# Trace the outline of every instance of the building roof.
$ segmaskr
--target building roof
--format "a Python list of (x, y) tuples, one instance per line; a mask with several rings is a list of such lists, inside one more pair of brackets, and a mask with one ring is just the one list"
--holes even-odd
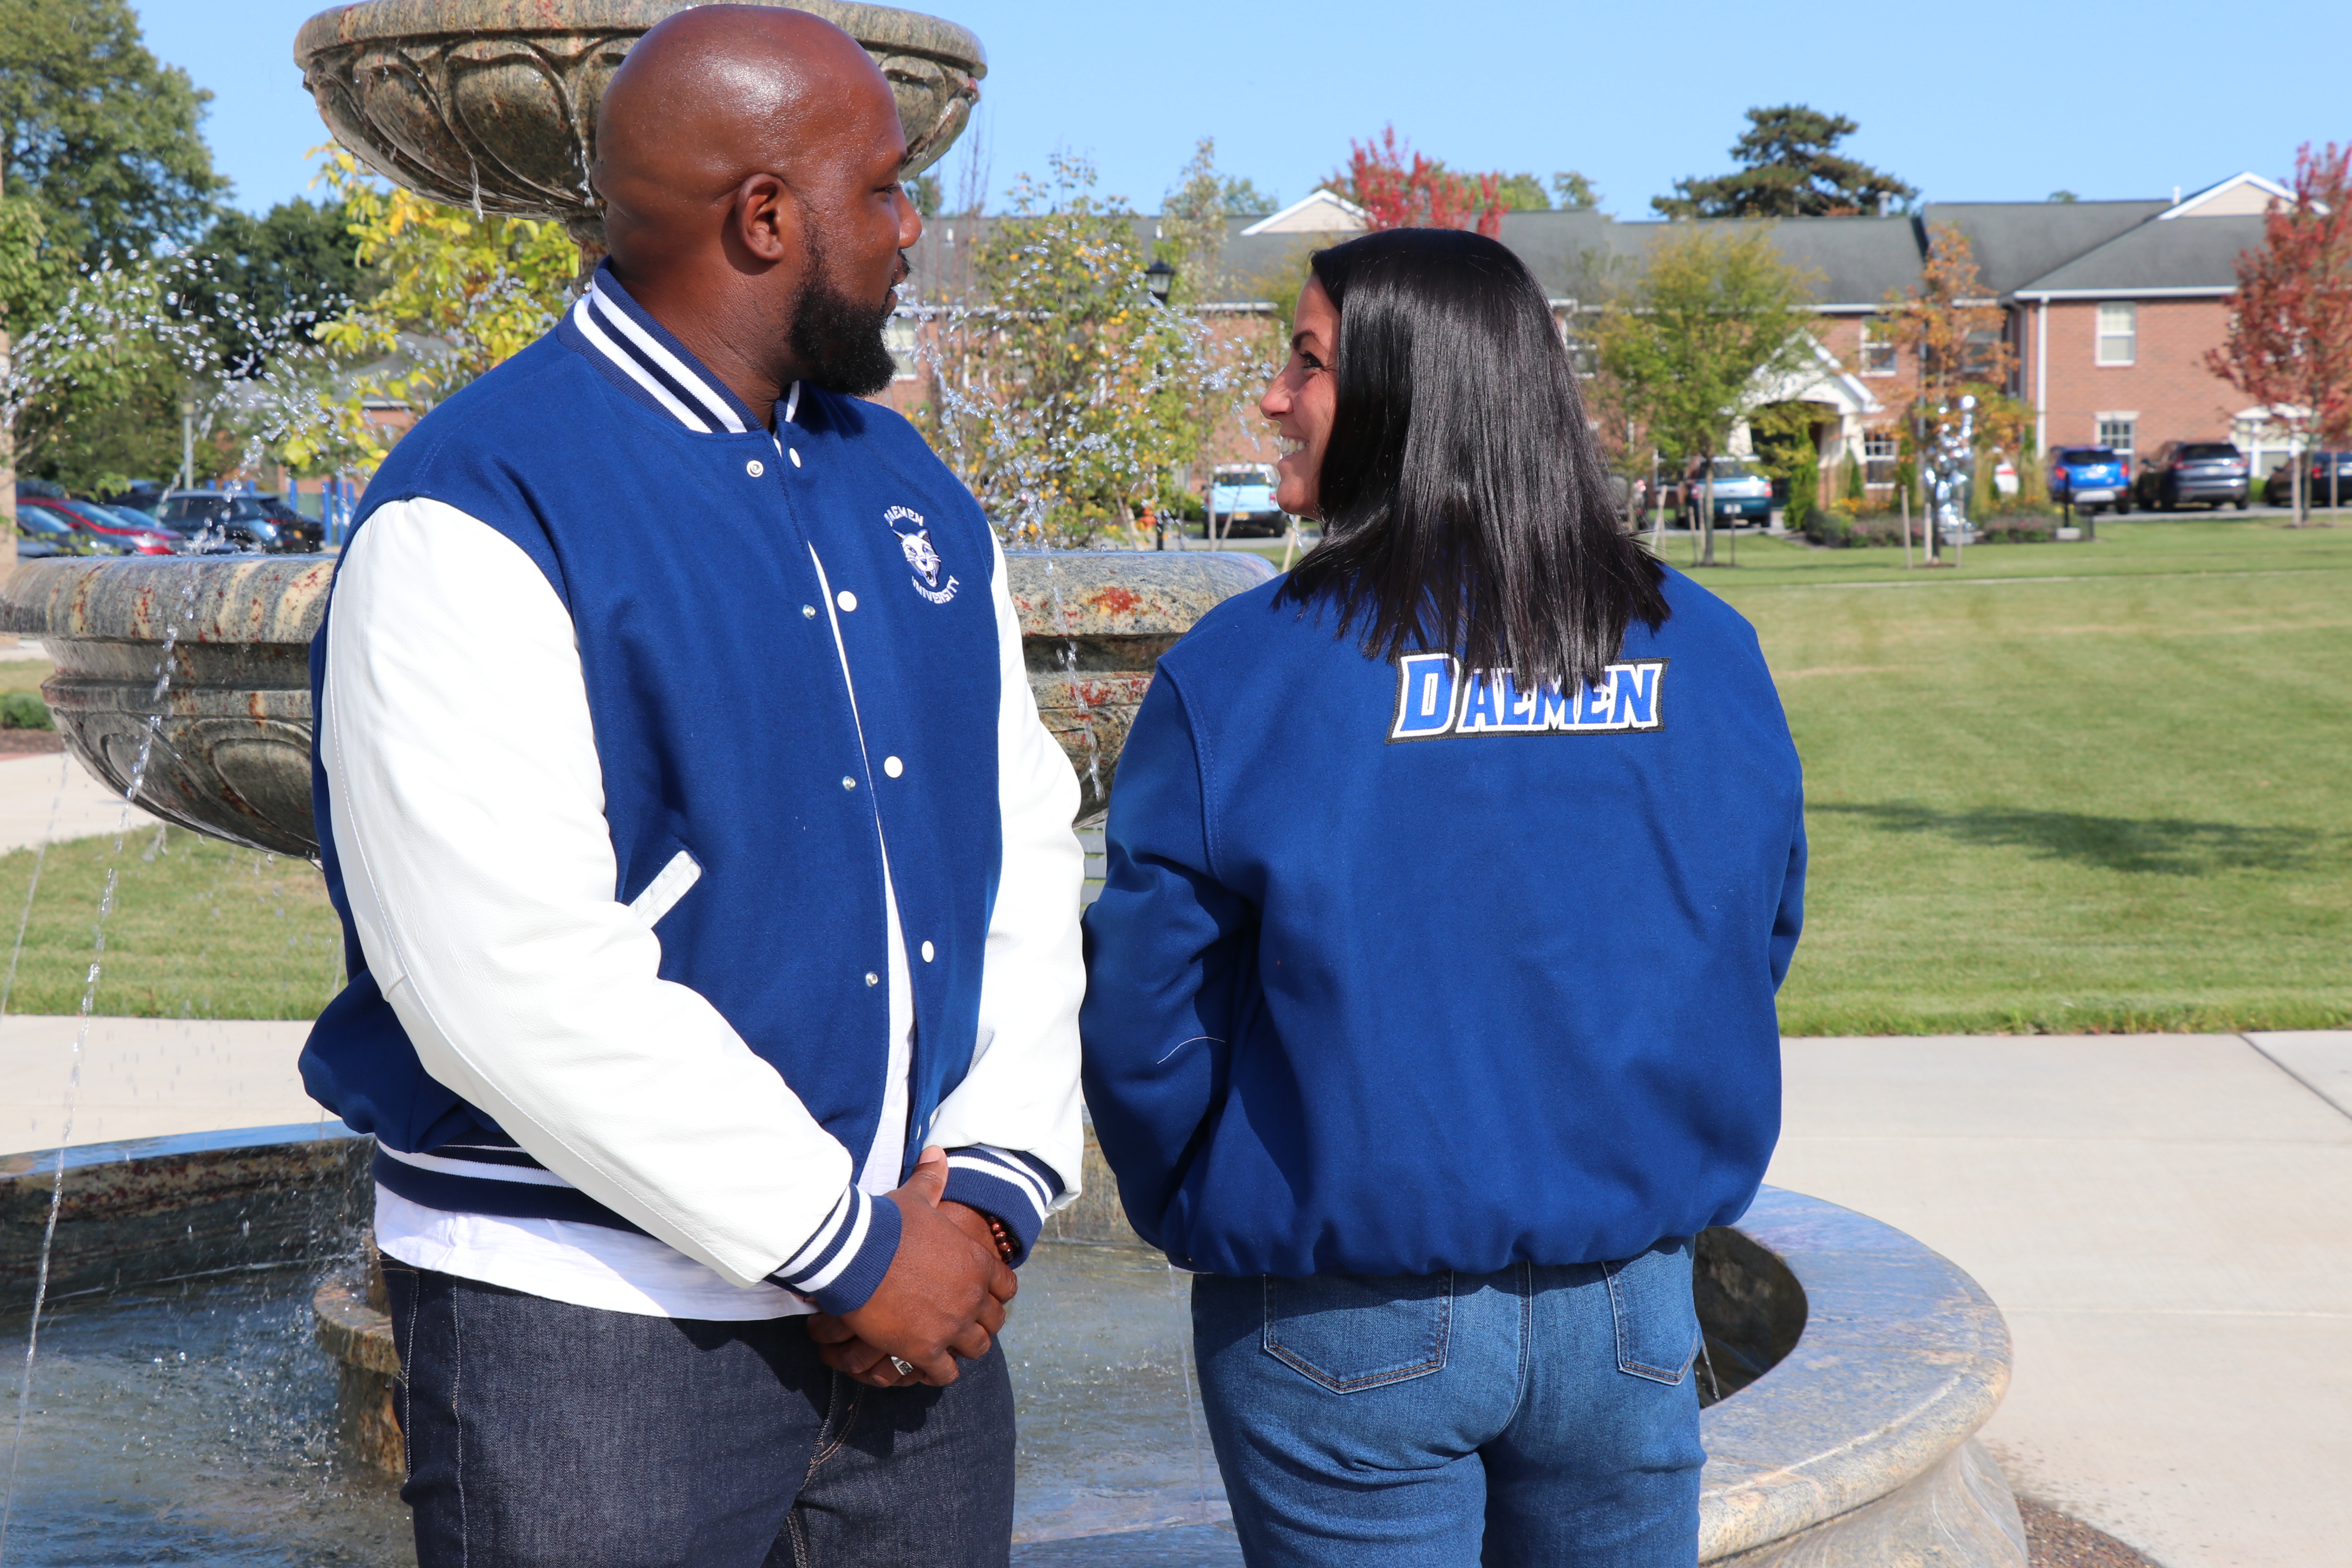
[(2145, 223), (2013, 290), (2017, 298), (2222, 296), (2236, 289), (2236, 261), (2241, 253), (2263, 244), (2265, 221), (2261, 216), (2200, 216), (2193, 215), (2170, 223)]
[[(1781, 219), (1765, 226), (1783, 258), (1813, 276), (1812, 302), (1826, 310), (1875, 310), (1917, 287), (1930, 228), (1953, 224), (1969, 239), (1988, 296), (2011, 300), (2068, 293), (2116, 295), (2221, 294), (2234, 289), (2237, 253), (2262, 241), (2260, 215), (2206, 216), (2214, 193), (2236, 190), (2269, 199), (2258, 176), (2241, 175), (2183, 202), (1931, 203), (1916, 216)], [(1676, 224), (1696, 223), (1719, 230), (1755, 226), (1752, 220), (1619, 220), (1590, 208), (1504, 214), (1499, 237), (1528, 264), (1552, 300), (1593, 305), (1636, 270), (1651, 245)], [(1339, 198), (1321, 190), (1274, 216), (1231, 218), (1209, 304), (1243, 309), (1286, 293), (1311, 252), (1360, 231), (1315, 226), (1360, 221)], [(971, 247), (999, 219), (970, 216), (933, 218), (912, 253), (915, 297), (935, 305), (962, 297), (970, 286)], [(1132, 219), (1139, 252), (1147, 256), (1160, 232), (1156, 217), (1139, 214)]]
[(1265, 234), (1360, 232), (1367, 226), (1365, 211), (1329, 190), (1318, 188), (1302, 199), (1258, 219), (1241, 230), (1242, 237), (1255, 237)]
[(2006, 297), (2031, 281), (2161, 214), (2168, 205), (2160, 201), (2043, 202), (2001, 203), (1929, 203), (1920, 213), (1923, 247), (1927, 230), (1946, 223), (1958, 228), (1969, 241), (1988, 296)]
[(2266, 215), (2275, 201), (2294, 201), (2294, 193), (2282, 184), (2249, 171), (2243, 172), (2194, 194), (2158, 216), (2162, 219), (2169, 220), (2189, 216), (2258, 216)]

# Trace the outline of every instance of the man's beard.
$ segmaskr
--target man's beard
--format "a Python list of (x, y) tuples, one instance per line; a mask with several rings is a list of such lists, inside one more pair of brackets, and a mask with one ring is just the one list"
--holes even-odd
[(813, 238), (809, 249), (809, 279), (797, 305), (789, 338), (793, 353), (804, 368), (805, 378), (824, 390), (866, 397), (885, 390), (894, 380), (898, 367), (883, 334), (891, 311), (881, 311), (838, 290), (832, 283), (823, 249)]

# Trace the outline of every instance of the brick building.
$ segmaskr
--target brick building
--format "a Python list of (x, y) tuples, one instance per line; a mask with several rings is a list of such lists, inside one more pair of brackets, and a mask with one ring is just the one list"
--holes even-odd
[[(2254, 456), (2256, 479), (2288, 455), (2281, 436), (2202, 363), (2226, 333), (2238, 255), (2262, 243), (2263, 215), (2284, 188), (2248, 173), (2175, 201), (1929, 203), (1913, 216), (1780, 220), (1768, 226), (1775, 248), (1814, 279), (1814, 364), (1771, 392), (1768, 401), (1806, 405), (1826, 482), (1850, 455), (1881, 495), (1892, 487), (1897, 448), (1892, 409), (1919, 370), (1887, 334), (1888, 303), (1919, 289), (1931, 228), (1949, 224), (1969, 239), (1988, 301), (2000, 305), (2016, 364), (2009, 391), (2035, 408), (2037, 447), (2105, 442), (2137, 455), (2172, 439), (2235, 439)], [(1665, 221), (1620, 221), (1593, 210), (1506, 214), (1500, 236), (1538, 274), (1571, 342), (1612, 283), (1635, 268)], [(1296, 282), (1311, 250), (1360, 230), (1360, 214), (1320, 191), (1275, 215), (1233, 220), (1208, 308), (1218, 331), (1232, 336), (1264, 321), (1284, 280)], [(992, 220), (966, 217), (936, 219), (913, 254), (919, 289), (931, 300), (956, 298), (970, 247)], [(1264, 458), (1269, 450), (1243, 415), (1217, 441), (1213, 460)], [(911, 351), (920, 326), (899, 323), (908, 376), (890, 399), (906, 407), (923, 395)], [(1137, 219), (1138, 249), (1148, 255), (1158, 220)], [(1733, 449), (1745, 449), (1746, 431), (1734, 432)], [(1742, 220), (1699, 220), (1733, 227)]]

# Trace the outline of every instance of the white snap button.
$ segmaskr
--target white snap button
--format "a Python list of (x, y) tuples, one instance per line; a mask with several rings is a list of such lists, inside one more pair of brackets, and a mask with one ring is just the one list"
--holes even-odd
[(873, 972), (867, 972), (864, 977), (866, 984), (870, 987), (878, 984), (878, 975)]
[(803, 605), (803, 613), (805, 618), (815, 618), (817, 612), (813, 605)]
[(924, 962), (929, 963), (933, 962), (935, 958), (935, 949), (933, 943), (928, 940), (921, 943), (920, 950), (921, 956)]
[(790, 459), (795, 468), (802, 467), (802, 461), (796, 448), (790, 448), (789, 453)]
[(764, 473), (764, 465), (757, 458), (747, 461), (745, 468), (747, 475), (756, 479), (761, 477)]
[(896, 779), (904, 773), (904, 765), (900, 758), (894, 755), (885, 758), (884, 771), (887, 776)]
[(836, 604), (843, 612), (854, 612), (857, 606), (857, 600), (854, 593), (845, 590), (836, 594)]
[(844, 791), (854, 791), (856, 786), (856, 783), (854, 777), (845, 776), (841, 781)]

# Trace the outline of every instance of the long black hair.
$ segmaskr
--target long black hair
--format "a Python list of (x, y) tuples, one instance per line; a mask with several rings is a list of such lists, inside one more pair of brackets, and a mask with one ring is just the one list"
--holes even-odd
[(1499, 242), (1461, 230), (1411, 228), (1377, 232), (1314, 254), (1311, 268), (1339, 315), (1334, 364), (1336, 412), (1318, 476), (1323, 540), (1290, 574), (1281, 595), (1305, 605), (1327, 595), (1339, 609), (1339, 636), (1361, 622), (1365, 655), (1384, 659), (1423, 648), (1455, 652), (1473, 668), (1512, 669), (1522, 688), (1597, 682), (1634, 619), (1655, 629), (1668, 616), (1660, 567), (1618, 523), (1568, 352), (1543, 290), (1523, 263)]

